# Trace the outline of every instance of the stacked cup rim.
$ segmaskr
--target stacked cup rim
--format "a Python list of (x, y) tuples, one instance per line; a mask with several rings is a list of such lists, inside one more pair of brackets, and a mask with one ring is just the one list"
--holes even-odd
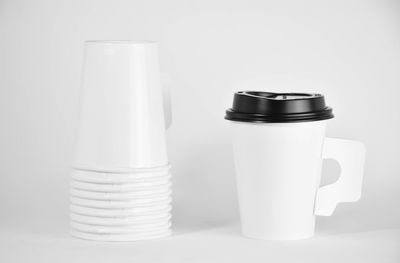
[(71, 175), (70, 206), (71, 234), (78, 238), (102, 241), (133, 241), (168, 236), (171, 232), (171, 186), (169, 168), (171, 166), (167, 165), (163, 167), (136, 169), (119, 173), (106, 171), (78, 170), (74, 169)]

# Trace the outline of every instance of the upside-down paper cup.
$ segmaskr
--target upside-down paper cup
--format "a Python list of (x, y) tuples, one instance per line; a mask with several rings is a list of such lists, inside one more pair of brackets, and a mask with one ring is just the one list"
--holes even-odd
[(158, 57), (158, 43), (149, 41), (86, 41), (85, 46), (85, 51), (82, 80), (80, 119), (78, 131), (77, 144), (74, 168), (98, 171), (108, 171), (119, 172), (139, 168), (150, 168), (168, 165), (166, 146), (165, 131), (168, 127), (171, 113), (169, 108), (164, 109), (164, 105), (170, 105), (169, 98), (162, 89)]

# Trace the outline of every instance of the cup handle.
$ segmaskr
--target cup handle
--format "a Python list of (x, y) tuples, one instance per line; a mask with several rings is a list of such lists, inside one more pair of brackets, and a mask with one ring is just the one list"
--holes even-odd
[(361, 196), (362, 183), (366, 148), (362, 142), (332, 138), (325, 138), (322, 156), (325, 159), (333, 159), (337, 160), (341, 168), (341, 174), (338, 180), (334, 183), (321, 187), (317, 191), (314, 212), (315, 215), (326, 216), (331, 216), (338, 203), (343, 202), (356, 202)]
[(161, 84), (162, 88), (163, 106), (164, 110), (165, 128), (167, 129), (171, 126), (172, 120), (172, 116), (171, 97), (170, 82), (170, 78), (168, 74), (164, 73), (161, 73)]

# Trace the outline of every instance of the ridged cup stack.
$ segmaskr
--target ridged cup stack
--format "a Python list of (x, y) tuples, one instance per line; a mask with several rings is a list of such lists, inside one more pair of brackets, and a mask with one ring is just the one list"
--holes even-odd
[(153, 169), (144, 169), (129, 173), (113, 173), (76, 170), (72, 172), (71, 191), (71, 221), (72, 235), (80, 238), (103, 241), (130, 241), (163, 237), (170, 235), (171, 203), (171, 188), (169, 166)]
[(139, 41), (87, 41), (85, 45), (85, 55), (82, 80), (82, 92), (76, 156), (71, 175), (70, 220), (72, 236), (84, 239), (100, 241), (133, 241), (166, 237), (171, 234), (171, 174), (166, 152), (165, 131), (170, 125), (171, 115), (167, 84), (162, 87), (158, 65), (157, 43)]

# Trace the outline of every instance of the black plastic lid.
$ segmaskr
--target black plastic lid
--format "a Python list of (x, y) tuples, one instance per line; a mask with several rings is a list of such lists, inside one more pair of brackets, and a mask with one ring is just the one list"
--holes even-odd
[(273, 122), (278, 123), (299, 122), (325, 120), (333, 118), (332, 109), (326, 106), (324, 96), (320, 94), (302, 93), (279, 93), (252, 91), (240, 91), (235, 94), (232, 108), (227, 110), (225, 118), (232, 121), (247, 122)]

